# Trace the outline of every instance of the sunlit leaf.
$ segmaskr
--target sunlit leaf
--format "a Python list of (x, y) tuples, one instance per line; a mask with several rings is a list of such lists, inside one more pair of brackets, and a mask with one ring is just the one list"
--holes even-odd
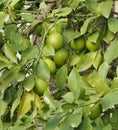
[(114, 33), (116, 33), (118, 30), (118, 19), (116, 18), (112, 18), (112, 17), (108, 19), (108, 26), (110, 31)]
[(47, 90), (45, 91), (43, 96), (44, 100), (46, 103), (47, 104), (48, 104), (51, 109), (55, 110), (56, 108), (56, 104), (54, 100), (54, 98), (51, 94), (49, 89), (45, 89)]
[(1, 30), (4, 26), (4, 23), (6, 18), (8, 15), (4, 12), (0, 12), (0, 28)]
[(105, 61), (109, 64), (110, 63), (116, 58), (118, 57), (118, 50), (117, 52), (118, 44), (118, 39), (116, 39), (112, 41), (110, 45), (107, 49), (105, 53), (104, 52), (104, 57)]
[(4, 52), (7, 58), (12, 62), (18, 64), (18, 61), (16, 55), (13, 51), (9, 44), (4, 44)]
[(118, 91), (112, 91), (108, 93), (103, 97), (102, 102), (102, 106), (103, 110), (106, 110), (114, 105), (118, 104), (118, 98), (117, 94), (118, 96)]
[(82, 56), (77, 66), (78, 70), (78, 71), (82, 72), (80, 71), (84, 71), (91, 67), (95, 59), (97, 52), (92, 52), (88, 53)]
[(72, 103), (74, 100), (74, 96), (72, 92), (67, 92), (63, 97), (65, 101), (69, 102), (67, 103)]
[(80, 30), (81, 34), (82, 35), (86, 33), (89, 25), (95, 18), (96, 20), (96, 17), (94, 16), (92, 17), (90, 17), (85, 21)]
[(4, 100), (0, 99), (0, 116), (3, 116), (5, 113), (8, 107), (8, 105)]

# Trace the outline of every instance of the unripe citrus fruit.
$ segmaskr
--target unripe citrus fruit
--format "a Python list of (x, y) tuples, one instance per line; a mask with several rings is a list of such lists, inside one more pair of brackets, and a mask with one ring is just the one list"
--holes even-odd
[(56, 68), (54, 61), (50, 60), (52, 59), (46, 58), (45, 61), (47, 64), (49, 68), (51, 74), (53, 74), (55, 72)]
[(80, 51), (84, 49), (85, 45), (85, 41), (83, 37), (78, 37), (80, 38), (73, 39), (70, 43), (71, 48), (77, 51)]
[(54, 58), (54, 60), (55, 64), (59, 67), (66, 63), (67, 60), (69, 55), (68, 51), (65, 49), (63, 48), (59, 50), (55, 53)]
[(60, 49), (63, 45), (63, 36), (59, 33), (52, 33), (48, 35), (46, 40), (46, 44), (49, 45), (50, 45), (56, 50)]
[[(49, 32), (49, 34), (54, 33), (60, 33), (61, 35), (62, 31), (62, 28), (58, 25), (57, 24), (51, 28)], [(51, 25), (50, 24), (50, 26), (51, 26)]]
[(35, 83), (34, 89), (37, 94), (42, 95), (47, 88), (48, 88), (48, 84), (45, 80), (38, 78), (36, 78)]
[(88, 40), (86, 42), (86, 48), (90, 51), (95, 51), (99, 48), (100, 44), (100, 40), (99, 39), (95, 42), (97, 43), (92, 42)]

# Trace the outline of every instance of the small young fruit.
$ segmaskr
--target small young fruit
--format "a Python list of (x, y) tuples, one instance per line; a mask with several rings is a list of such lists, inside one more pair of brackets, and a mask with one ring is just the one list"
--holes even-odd
[(48, 84), (45, 80), (38, 78), (36, 78), (35, 83), (34, 90), (37, 94), (42, 95), (43, 95), (44, 91), (48, 88)]
[(45, 61), (47, 64), (49, 68), (51, 74), (53, 74), (54, 73), (56, 69), (56, 65), (55, 65), (54, 61), (48, 58), (46, 58)]
[(96, 43), (92, 42), (88, 40), (86, 42), (86, 47), (88, 50), (92, 52), (93, 51), (95, 51), (99, 48), (100, 44), (100, 40), (97, 40)]
[(57, 67), (59, 67), (63, 65), (63, 63), (64, 65), (67, 60), (69, 55), (69, 54), (67, 50), (63, 48), (59, 50), (55, 53), (54, 57), (54, 61)]
[(49, 45), (50, 45), (56, 50), (60, 49), (63, 45), (63, 36), (59, 33), (52, 33), (48, 35), (46, 40), (46, 44)]
[(80, 38), (73, 39), (70, 43), (70, 45), (73, 50), (80, 51), (84, 49), (85, 47), (85, 41), (83, 37), (78, 37)]
[[(62, 31), (62, 28), (58, 25), (56, 24), (55, 26), (50, 29), (49, 34), (54, 33), (60, 33), (61, 35)], [(50, 26), (51, 26), (51, 25), (50, 24)]]

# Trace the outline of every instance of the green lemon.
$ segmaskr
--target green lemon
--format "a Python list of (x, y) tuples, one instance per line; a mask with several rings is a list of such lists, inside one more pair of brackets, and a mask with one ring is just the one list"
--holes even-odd
[(34, 90), (37, 94), (42, 95), (43, 95), (44, 91), (48, 88), (48, 84), (45, 80), (38, 78), (36, 78), (35, 83)]
[(68, 51), (65, 49), (63, 48), (59, 50), (55, 53), (54, 57), (54, 61), (57, 67), (59, 67), (66, 63), (67, 60), (69, 55)]
[(49, 68), (51, 74), (53, 74), (54, 73), (56, 69), (56, 65), (55, 65), (54, 61), (48, 58), (46, 58), (45, 61), (47, 64)]
[(52, 33), (48, 35), (46, 40), (46, 44), (49, 45), (50, 45), (56, 50), (60, 49), (61, 47), (62, 49), (63, 43), (63, 36), (59, 33)]
[(99, 48), (100, 44), (100, 40), (99, 39), (95, 42), (97, 43), (92, 42), (88, 40), (86, 42), (86, 47), (89, 51), (93, 52), (91, 51), (95, 51)]
[(85, 41), (83, 37), (78, 37), (80, 38), (73, 39), (70, 43), (71, 48), (77, 51), (80, 51), (84, 49), (85, 47)]

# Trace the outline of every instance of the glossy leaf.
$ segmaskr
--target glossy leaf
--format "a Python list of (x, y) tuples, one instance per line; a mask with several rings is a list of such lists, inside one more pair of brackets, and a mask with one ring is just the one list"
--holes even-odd
[(43, 80), (49, 81), (50, 77), (50, 71), (48, 66), (44, 60), (42, 59), (41, 58), (36, 68), (36, 74), (38, 78), (45, 79)]
[(67, 79), (67, 74), (68, 70), (67, 69), (67, 65), (66, 64), (63, 66), (57, 71), (56, 76), (56, 82), (57, 86), (59, 89), (63, 89), (65, 87)]
[(94, 16), (95, 17), (90, 17), (85, 21), (80, 30), (81, 34), (82, 35), (86, 33), (89, 25), (96, 17)]
[(55, 51), (53, 47), (49, 45), (45, 45), (43, 49), (43, 52), (44, 56), (54, 56), (55, 52)]
[(13, 51), (9, 44), (4, 44), (4, 52), (7, 58), (12, 62), (18, 64), (18, 61), (16, 55)]
[(49, 89), (45, 89), (47, 90), (45, 91), (43, 96), (45, 103), (49, 105), (50, 109), (51, 109), (55, 110), (56, 108), (56, 104), (52, 95), (51, 94)]
[(69, 7), (63, 7), (65, 8), (60, 8), (53, 10), (52, 15), (59, 17), (66, 16), (71, 13), (72, 9)]
[(118, 96), (118, 91), (112, 91), (108, 93), (103, 97), (102, 102), (102, 106), (103, 110), (106, 110), (114, 105), (118, 104), (118, 98), (117, 94)]
[(114, 37), (114, 33), (112, 32), (108, 29), (107, 30), (104, 35), (103, 40), (107, 43), (111, 42), (112, 41)]
[(97, 0), (92, 1), (94, 0), (85, 0), (85, 4), (87, 8), (88, 9), (93, 12), (94, 11), (95, 11), (97, 4)]
[(4, 12), (0, 12), (0, 28), (1, 30), (4, 26), (4, 22), (6, 18), (8, 15)]
[(86, 129), (90, 130), (93, 130), (92, 126), (91, 122), (92, 123), (90, 119), (86, 116), (84, 116), (83, 120), (79, 127), (79, 130), (88, 130)]
[(14, 115), (14, 113), (16, 109), (20, 103), (20, 98), (19, 98), (15, 99), (15, 100), (12, 105), (11, 110), (10, 117), (12, 118)]
[(112, 0), (109, 0), (101, 2), (101, 5), (100, 8), (101, 6), (100, 10), (101, 14), (106, 18), (109, 18), (113, 4), (113, 1)]
[(8, 105), (4, 100), (0, 99), (0, 116), (3, 116), (5, 113), (8, 107)]
[(33, 75), (29, 75), (31, 76), (26, 77), (23, 82), (23, 86), (25, 90), (29, 92), (30, 91), (32, 90), (35, 84), (34, 76)]
[(98, 73), (101, 79), (101, 80), (105, 81), (108, 73), (109, 67), (108, 63), (106, 62), (105, 62), (102, 64), (101, 65), (98, 70)]
[[(110, 120), (111, 120), (111, 122), (112, 128), (117, 129), (118, 129), (118, 117), (117, 119), (118, 115), (118, 109), (116, 108), (113, 112), (113, 114)], [(107, 130), (107, 129), (106, 128), (106, 130)]]
[(110, 31), (114, 33), (116, 33), (118, 30), (118, 19), (116, 18), (112, 18), (112, 17), (108, 19), (108, 26)]
[(79, 81), (80, 76), (76, 68), (73, 68), (69, 75), (68, 80), (68, 87), (72, 93), (73, 93), (76, 98), (78, 97), (80, 92)]
[(112, 41), (110, 45), (107, 49), (105, 53), (104, 52), (104, 57), (105, 61), (109, 64), (116, 58), (118, 57), (118, 50), (117, 52), (118, 44), (118, 39), (116, 39)]
[(25, 64), (29, 61), (33, 59), (36, 59), (38, 55), (39, 52), (37, 47), (33, 46), (35, 47), (30, 47), (25, 50), (21, 53), (22, 57), (21, 58), (22, 63)]
[(118, 77), (116, 77), (112, 80), (111, 87), (113, 89), (117, 89), (118, 87)]
[(91, 52), (89, 53), (88, 53), (82, 56), (77, 66), (79, 72), (84, 71), (90, 68), (94, 62), (97, 52)]
[(102, 56), (101, 52), (98, 52), (93, 63), (94, 68), (97, 70), (100, 65), (101, 64), (103, 60), (103, 56)]
[(18, 114), (18, 117), (20, 117), (27, 113), (31, 108), (31, 101), (34, 101), (35, 95), (34, 97), (34, 92), (32, 91), (30, 92), (25, 92), (22, 97), (20, 103)]
[(59, 122), (62, 118), (64, 115), (65, 114), (58, 114), (54, 116), (48, 120), (43, 130), (52, 130), (56, 129), (56, 128), (59, 124)]
[(65, 101), (69, 103), (73, 103), (74, 99), (74, 96), (72, 92), (67, 92), (63, 97)]

